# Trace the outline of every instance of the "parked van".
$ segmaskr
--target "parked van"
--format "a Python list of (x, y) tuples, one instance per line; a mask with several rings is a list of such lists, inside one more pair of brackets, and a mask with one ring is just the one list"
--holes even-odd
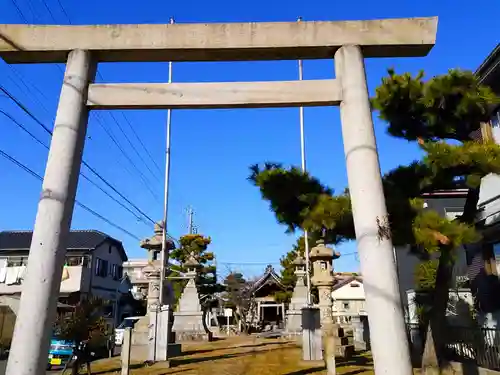
[(115, 330), (115, 345), (120, 346), (123, 344), (123, 337), (125, 328), (132, 328), (132, 330), (139, 319), (144, 318), (142, 317), (126, 317), (122, 322)]

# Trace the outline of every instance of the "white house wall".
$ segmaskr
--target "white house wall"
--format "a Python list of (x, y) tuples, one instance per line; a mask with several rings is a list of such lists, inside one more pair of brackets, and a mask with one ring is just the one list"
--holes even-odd
[[(332, 292), (332, 297), (336, 300), (365, 300), (365, 294), (363, 285), (361, 282), (353, 280), (353, 281)], [(357, 288), (350, 285), (355, 284), (359, 285)]]
[(81, 291), (82, 279), (82, 272), (88, 273), (88, 268), (80, 266), (69, 266), (65, 267), (68, 273), (69, 277), (61, 282), (60, 287), (60, 293), (71, 293)]
[[(500, 218), (500, 175), (491, 174), (486, 176), (481, 180), (480, 193), (478, 204), (478, 221), (485, 220), (485, 225), (490, 225), (496, 223)], [(500, 130), (500, 129), (493, 129), (496, 130)]]

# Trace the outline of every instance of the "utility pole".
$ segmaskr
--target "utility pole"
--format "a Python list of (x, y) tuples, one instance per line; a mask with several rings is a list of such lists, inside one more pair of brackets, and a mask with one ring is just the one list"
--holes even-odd
[(190, 205), (187, 210), (188, 212), (188, 226), (189, 234), (193, 234), (195, 229), (193, 222), (193, 218), (194, 212), (193, 208)]
[[(309, 248), (309, 240), (308, 231), (304, 229), (304, 242), (306, 270), (306, 278), (307, 296), (306, 294), (307, 307), (312, 307), (311, 296), (311, 280), (310, 271)], [(299, 110), (300, 134), (301, 156), (301, 168), (303, 173), (306, 173), (306, 158), (305, 141), (304, 118), (304, 107), (300, 105)], [(303, 80), (303, 60), (298, 60), (299, 81)], [(303, 17), (299, 17), (297, 22), (301, 22)]]

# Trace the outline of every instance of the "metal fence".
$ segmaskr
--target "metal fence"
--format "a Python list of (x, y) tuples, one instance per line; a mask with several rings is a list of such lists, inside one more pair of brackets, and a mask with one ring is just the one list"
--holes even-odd
[[(446, 349), (445, 354), (448, 360), (459, 361), (474, 361), (478, 366), (492, 370), (500, 370), (500, 330), (491, 328), (451, 326), (447, 328), (445, 344)], [(408, 331), (409, 341), (414, 353), (422, 354), (425, 340), (426, 330), (417, 324), (409, 324), (407, 327)]]

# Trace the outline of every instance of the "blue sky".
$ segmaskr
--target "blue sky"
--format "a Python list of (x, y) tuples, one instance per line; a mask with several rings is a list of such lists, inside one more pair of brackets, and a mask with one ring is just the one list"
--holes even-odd
[[(248, 165), (265, 161), (278, 161), (288, 164), (300, 164), (298, 109), (263, 109), (174, 111), (169, 224), (169, 232), (177, 238), (187, 231), (186, 206), (191, 205), (195, 210), (195, 222), (200, 232), (213, 238), (211, 249), (216, 253), (222, 272), (237, 268), (247, 274), (256, 274), (262, 271), (267, 263), (277, 263), (280, 256), (291, 248), (295, 236), (286, 235), (260, 197), (259, 191), (247, 182)], [(474, 8), (470, 2), (445, 0), (397, 1), (393, 0), (336, 2), (323, 0), (298, 1), (286, 0), (240, 2), (220, 1), (186, 1), (182, 2), (110, 0), (15, 0), (22, 13), (22, 18), (12, 0), (0, 0), (0, 23), (68, 24), (68, 17), (73, 24), (138, 23), (167, 23), (171, 15), (180, 23), (220, 22), (295, 21), (299, 15), (306, 20), (345, 20), (429, 16), (439, 16), (437, 44), (428, 56), (423, 58), (366, 60), (370, 92), (374, 90), (390, 66), (400, 72), (425, 70), (430, 77), (456, 67), (474, 70), (498, 42), (498, 0), (486, 0)], [(347, 185), (338, 108), (305, 108), (307, 169), (325, 183), (340, 191)], [(91, 114), (84, 159), (152, 218), (161, 219), (163, 205), (154, 199), (130, 163), (116, 147), (93, 115)], [(12, 69), (0, 61), (0, 83), (25, 103), (43, 122), (52, 128), (62, 79), (62, 67), (46, 65), (20, 65)], [(174, 63), (174, 82), (280, 80), (297, 79), (297, 61), (280, 62)], [(41, 183), (5, 159), (0, 157), (0, 230), (32, 229)], [(43, 176), (47, 151), (0, 114), (0, 148)], [(80, 181), (77, 199), (141, 238), (151, 235), (153, 229), (140, 222), (86, 181)], [(126, 117), (163, 171), (166, 111), (127, 111)], [(163, 174), (158, 172), (153, 176), (130, 146), (117, 126), (118, 122), (153, 172), (157, 170), (131, 132), (121, 112), (115, 111), (112, 118), (109, 112), (99, 112), (98, 117), (115, 135), (124, 150), (145, 175), (150, 187), (160, 199), (163, 195)], [(168, 68), (166, 63), (100, 64), (99, 71), (106, 82), (163, 82), (167, 80)], [(386, 136), (384, 124), (375, 119), (376, 134), (383, 172), (419, 157), (416, 146)], [(122, 240), (130, 257), (145, 257), (135, 240), (77, 207), (73, 219), (73, 229), (98, 229)], [(13, 116), (44, 141), (50, 141), (44, 131), (4, 97), (0, 96), (0, 108)], [(332, 78), (334, 73), (332, 60), (304, 62), (304, 79)], [(340, 253), (348, 254), (336, 261), (335, 268), (340, 271), (358, 270), (354, 243), (339, 246)]]

